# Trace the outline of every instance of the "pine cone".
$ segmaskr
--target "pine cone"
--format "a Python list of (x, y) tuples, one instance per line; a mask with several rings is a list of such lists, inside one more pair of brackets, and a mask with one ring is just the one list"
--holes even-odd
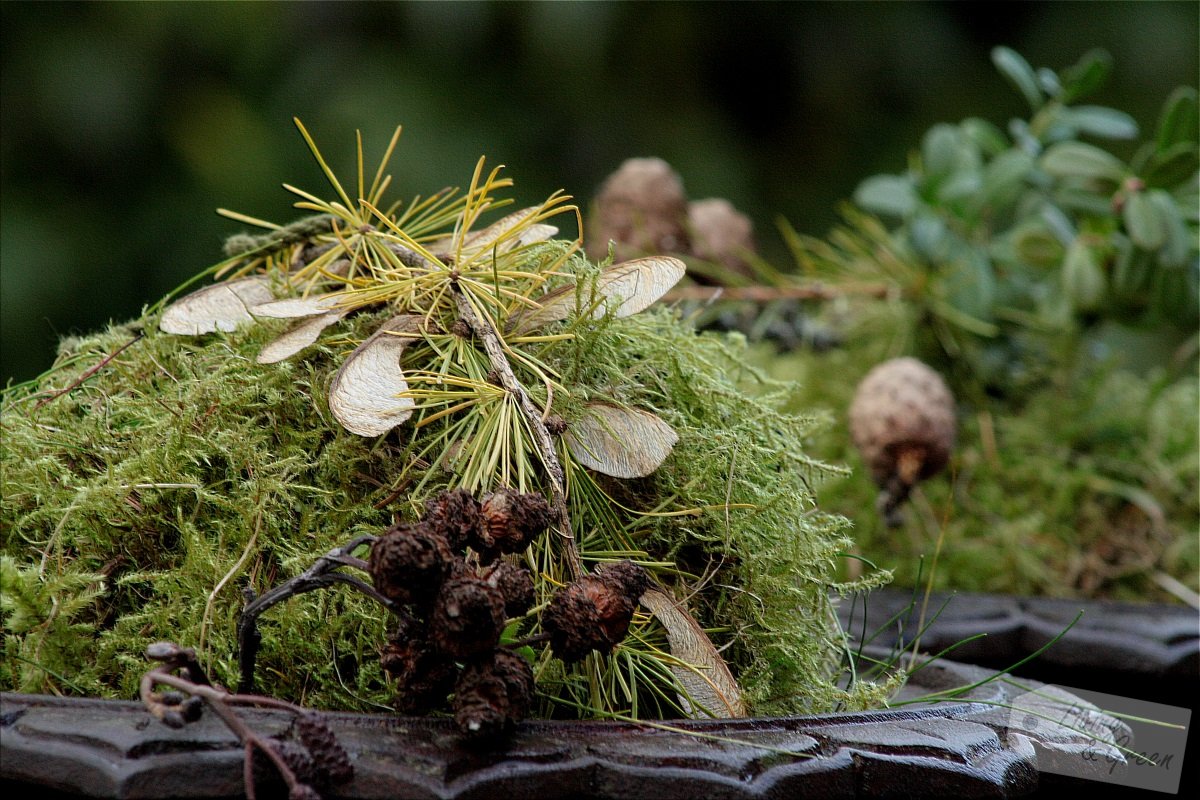
[(421, 522), (413, 524), (399, 524), (378, 538), (371, 549), (368, 566), (375, 588), (383, 595), (397, 602), (414, 604), (426, 609), (449, 573), (454, 559), (446, 538), (426, 523)]
[(587, 250), (594, 260), (606, 259), (610, 241), (615, 242), (616, 261), (648, 255), (688, 251), (688, 242), (686, 226), (687, 202), (682, 180), (666, 162), (658, 158), (632, 158), (622, 163), (618, 170), (608, 177), (598, 191)]
[(594, 573), (568, 585), (556, 593), (542, 617), (543, 628), (550, 636), (551, 649), (558, 657), (569, 663), (580, 660), (592, 650), (607, 654), (625, 637), (639, 598), (648, 586), (649, 578), (642, 568), (627, 560), (599, 568)]
[[(302, 783), (313, 783), (318, 777), (314, 760), (306, 747), (290, 739), (269, 738), (264, 740), (265, 746), (270, 747), (283, 761), (292, 772), (296, 779)], [(256, 783), (282, 782), (282, 780), (273, 761), (268, 758), (265, 753), (255, 749), (252, 766)]]
[(445, 536), (452, 551), (460, 554), (474, 536), (481, 523), (480, 502), (465, 489), (457, 489), (452, 491), (443, 492), (425, 502), (426, 514), (423, 520), (435, 531)]
[(688, 205), (688, 219), (691, 236), (691, 251), (696, 257), (722, 265), (735, 274), (751, 277), (752, 273), (746, 257), (755, 251), (752, 223), (749, 218), (737, 211), (727, 199), (711, 198), (693, 202)]
[(877, 506), (890, 526), (901, 522), (898, 510), (916, 483), (937, 474), (947, 465), (954, 446), (956, 431), (955, 401), (939, 374), (915, 358), (897, 358), (877, 365), (861, 381), (849, 410), (850, 430), (855, 444), (862, 454), (875, 482), (882, 489)]
[(447, 581), (438, 596), (430, 621), (434, 643), (441, 653), (456, 659), (469, 659), (490, 651), (498, 643), (505, 620), (505, 600), (500, 590), (477, 577), (466, 576)]
[(479, 553), (482, 564), (492, 563), (501, 553), (518, 553), (524, 551), (536, 536), (545, 531), (551, 520), (550, 507), (544, 497), (535, 493), (519, 493), (505, 490), (484, 496), (481, 506), (482, 523), (470, 545)]
[(348, 755), (324, 719), (318, 713), (306, 712), (298, 716), (296, 722), (296, 732), (301, 744), (308, 749), (319, 777), (324, 782), (339, 784), (349, 781), (353, 776), (353, 768)]

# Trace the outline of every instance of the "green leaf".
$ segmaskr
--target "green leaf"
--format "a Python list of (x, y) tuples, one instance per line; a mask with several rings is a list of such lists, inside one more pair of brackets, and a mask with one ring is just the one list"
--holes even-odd
[(1156, 250), (1163, 244), (1167, 235), (1167, 224), (1162, 211), (1146, 192), (1135, 192), (1128, 197), (1123, 210), (1123, 218), (1126, 230), (1134, 244), (1146, 250)]
[(889, 175), (878, 175), (868, 178), (859, 185), (854, 194), (854, 201), (864, 209), (879, 214), (889, 214), (903, 217), (911, 213), (916, 206), (917, 196), (910, 180), (904, 177)]
[(1177, 87), (1165, 101), (1158, 126), (1156, 144), (1158, 150), (1163, 151), (1182, 143), (1189, 143), (1194, 149), (1200, 136), (1200, 113), (1197, 106), (1197, 91), (1191, 87)]
[(1014, 201), (1017, 195), (1024, 187), (1025, 179), (1034, 166), (1033, 157), (1021, 150), (1011, 150), (1000, 155), (989, 164), (984, 171), (977, 205), (982, 206), (1002, 207)]
[(922, 143), (922, 159), (926, 175), (941, 177), (948, 174), (957, 166), (962, 145), (959, 131), (956, 127), (946, 124), (937, 124), (926, 133)]
[(978, 332), (970, 323), (964, 321), (963, 316), (985, 327), (991, 321), (996, 291), (996, 279), (991, 266), (983, 255), (972, 251), (950, 265), (942, 286), (946, 303), (956, 314), (941, 306), (937, 313), (960, 327)]
[(1094, 311), (1101, 306), (1105, 293), (1105, 278), (1093, 252), (1082, 239), (1076, 239), (1068, 249), (1063, 264), (1062, 275), (1063, 291), (1073, 309), (1078, 312)]
[(1071, 103), (1094, 92), (1104, 84), (1112, 68), (1112, 56), (1102, 49), (1093, 49), (1083, 55), (1076, 64), (1063, 70), (1059, 76), (1064, 90), (1060, 99), (1065, 103)]
[(1009, 80), (1025, 99), (1033, 110), (1037, 110), (1043, 103), (1044, 98), (1033, 69), (1025, 59), (1012, 49), (1001, 46), (993, 49), (991, 54), (993, 63), (1000, 72)]
[(1158, 210), (1163, 220), (1165, 235), (1160, 255), (1160, 261), (1163, 267), (1176, 268), (1186, 263), (1192, 241), (1180, 209), (1170, 194), (1161, 190), (1150, 190), (1147, 194), (1148, 199)]
[(1017, 257), (1023, 262), (1036, 268), (1048, 270), (1060, 264), (1063, 258), (1064, 248), (1054, 233), (1040, 221), (1030, 221), (1021, 225), (1013, 237), (1013, 244)]
[(1056, 205), (1048, 203), (1042, 207), (1040, 214), (1041, 218), (1063, 246), (1068, 246), (1074, 239), (1077, 233), (1074, 225), (1068, 216)]
[(1038, 84), (1047, 95), (1051, 97), (1059, 97), (1062, 92), (1062, 86), (1058, 76), (1055, 72), (1047, 68), (1039, 68), (1036, 72), (1036, 76)]
[(1150, 290), (1152, 309), (1163, 319), (1183, 329), (1190, 328), (1195, 331), (1200, 305), (1200, 265), (1194, 261), (1183, 268), (1161, 269), (1154, 274)]
[(1183, 183), (1193, 176), (1200, 164), (1195, 142), (1181, 142), (1164, 150), (1156, 150), (1149, 159), (1140, 176), (1148, 186), (1167, 188), (1175, 187)]
[(1134, 139), (1138, 134), (1137, 122), (1129, 115), (1117, 110), (1100, 106), (1081, 106), (1064, 110), (1065, 119), (1082, 133), (1102, 138), (1113, 139)]
[(915, 251), (925, 260), (934, 263), (941, 261), (945, 255), (946, 249), (947, 227), (941, 218), (928, 213), (917, 216), (912, 222), (909, 231), (909, 239)]
[(1009, 148), (1009, 141), (1002, 131), (995, 125), (983, 119), (974, 117), (963, 120), (960, 127), (965, 136), (977, 145), (982, 152), (990, 156), (996, 156)]
[(1065, 178), (1071, 177), (1106, 180), (1118, 183), (1123, 180), (1127, 172), (1126, 166), (1113, 155), (1097, 147), (1079, 142), (1066, 141), (1055, 144), (1046, 150), (1041, 159), (1041, 168), (1054, 177)]

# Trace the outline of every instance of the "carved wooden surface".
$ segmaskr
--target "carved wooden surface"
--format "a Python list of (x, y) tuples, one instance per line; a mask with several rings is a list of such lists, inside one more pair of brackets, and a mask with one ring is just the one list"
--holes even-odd
[[(856, 714), (669, 723), (674, 730), (627, 723), (530, 721), (521, 724), (505, 746), (489, 748), (469, 744), (458, 735), (451, 720), (377, 715), (329, 714), (330, 725), (352, 758), (356, 776), (337, 793), (338, 798), (657, 798), (846, 798), (898, 796), (949, 797), (1021, 797), (1038, 789), (1037, 759), (1053, 752), (1069, 754), (1086, 743), (1067, 734), (1021, 730), (996, 706), (1015, 695), (1004, 683), (992, 683), (972, 691), (971, 700)], [(234, 737), (211, 713), (178, 731), (159, 724), (138, 703), (7, 694), (0, 696), (0, 776), (8, 789), (36, 790), (42, 798), (55, 791), (97, 797), (242, 797), (242, 749)], [(914, 696), (975, 681), (988, 672), (948, 661), (918, 671), (906, 693)], [(285, 713), (247, 711), (245, 717), (263, 733), (283, 732), (290, 719)]]

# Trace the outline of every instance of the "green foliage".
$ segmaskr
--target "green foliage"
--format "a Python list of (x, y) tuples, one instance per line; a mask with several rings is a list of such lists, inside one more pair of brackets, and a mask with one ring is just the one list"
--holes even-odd
[[(1181, 86), (1166, 100), (1155, 132), (1140, 143), (1129, 160), (1085, 139), (1119, 142), (1138, 138), (1137, 122), (1119, 110), (1076, 103), (1101, 86), (1111, 66), (1105, 53), (1093, 51), (1062, 71), (1034, 70), (1018, 53), (998, 47), (994, 63), (1032, 107), (1031, 118), (1010, 120), (1006, 133), (980, 117), (930, 128), (903, 174), (874, 176), (863, 181), (853, 197), (858, 209), (845, 211), (847, 225), (824, 241), (789, 234), (798, 260), (812, 275), (896, 283), (915, 313), (915, 352), (950, 374), (957, 388), (975, 402), (989, 392), (1016, 396), (1046, 374), (1036, 365), (1060, 360), (1079, 339), (1126, 327), (1167, 331), (1166, 342), (1152, 358), (1165, 366), (1175, 347), (1194, 334), (1200, 313), (1200, 257), (1197, 249), (1198, 143), (1196, 90)], [(862, 212), (878, 214), (892, 221), (885, 225)]]
[[(869, 177), (861, 183), (842, 225), (821, 240), (784, 229), (797, 260), (811, 275), (851, 289), (862, 282), (883, 283), (890, 291), (882, 303), (852, 294), (816, 313), (837, 331), (845, 346), (827, 353), (757, 354), (773, 373), (805, 387), (799, 404), (847, 409), (857, 382), (875, 362), (899, 355), (916, 355), (945, 373), (960, 402), (960, 443), (948, 475), (926, 485), (904, 530), (887, 530), (867, 509), (876, 490), (863, 468), (823, 493), (822, 505), (856, 520), (855, 542), (866, 557), (912, 584), (942, 541), (932, 580), (939, 587), (1059, 596), (1088, 595), (1172, 599), (1161, 584), (1170, 577), (1196, 591), (1200, 528), (1196, 360), (1200, 258), (1197, 242), (1197, 105), (1195, 88), (1178, 88), (1167, 98), (1154, 133), (1133, 146), (1131, 159), (1091, 141), (1136, 140), (1139, 127), (1121, 111), (1077, 103), (1101, 86), (1112, 65), (1106, 54), (1095, 50), (1061, 72), (1031, 68), (1016, 52), (999, 47), (993, 62), (1031, 106), (1030, 119), (1010, 121), (1006, 132), (980, 117), (934, 126), (924, 135), (904, 174)], [(861, 464), (846, 438), (810, 449), (810, 453), (838, 463)]]

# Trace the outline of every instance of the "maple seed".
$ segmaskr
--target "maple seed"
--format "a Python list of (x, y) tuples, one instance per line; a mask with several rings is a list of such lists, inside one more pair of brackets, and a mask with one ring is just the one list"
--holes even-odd
[(397, 602), (427, 606), (449, 574), (454, 558), (446, 537), (424, 522), (399, 524), (381, 536), (372, 546), (368, 567), (374, 586), (381, 594)]
[(479, 553), (482, 563), (489, 564), (503, 553), (518, 553), (524, 551), (536, 536), (545, 531), (551, 521), (551, 510), (545, 498), (535, 493), (520, 493), (503, 490), (484, 496), (481, 507), (483, 525), (476, 531), (476, 538), (469, 544)]
[(457, 659), (467, 659), (477, 657), (493, 649), (498, 642), (505, 622), (505, 600), (500, 590), (480, 578), (469, 575), (447, 581), (438, 594), (430, 621), (435, 645), (441, 653)]
[(543, 629), (550, 635), (551, 648), (557, 656), (567, 663), (577, 662), (593, 650), (607, 655), (625, 636), (639, 599), (649, 585), (649, 578), (644, 569), (627, 560), (598, 568), (594, 573), (566, 586), (555, 594), (542, 618)]

